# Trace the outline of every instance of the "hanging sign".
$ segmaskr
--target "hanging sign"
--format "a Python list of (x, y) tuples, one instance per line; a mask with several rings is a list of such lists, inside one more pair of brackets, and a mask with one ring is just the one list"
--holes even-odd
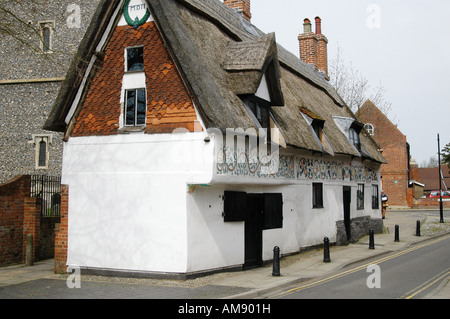
[(124, 4), (123, 13), (127, 24), (131, 26), (136, 29), (147, 21), (150, 15), (150, 11), (145, 0), (126, 0)]

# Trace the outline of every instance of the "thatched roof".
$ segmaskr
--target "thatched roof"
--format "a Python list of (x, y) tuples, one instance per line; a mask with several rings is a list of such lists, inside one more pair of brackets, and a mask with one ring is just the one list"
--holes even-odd
[[(334, 117), (356, 118), (330, 84), (312, 67), (304, 63), (297, 57), (276, 43), (274, 34), (265, 34), (246, 21), (232, 9), (217, 0), (152, 0), (147, 4), (177, 64), (194, 99), (200, 115), (207, 128), (256, 128), (257, 125), (249, 114), (240, 96), (255, 93), (265, 73), (267, 79), (271, 100), (273, 117), (281, 130), (289, 147), (323, 152), (308, 124), (302, 116), (301, 108), (309, 110), (324, 121), (324, 131), (335, 153), (369, 158), (378, 162), (384, 162), (376, 144), (371, 137), (363, 132), (361, 136), (363, 151), (359, 152), (350, 144), (345, 133), (336, 123)], [(75, 58), (53, 109), (45, 125), (45, 129), (63, 131), (67, 129), (65, 120), (91, 57), (96, 54), (95, 47), (103, 35), (110, 20), (121, 1), (117, 0), (102, 0), (83, 41), (80, 45), (78, 56), (83, 59)]]

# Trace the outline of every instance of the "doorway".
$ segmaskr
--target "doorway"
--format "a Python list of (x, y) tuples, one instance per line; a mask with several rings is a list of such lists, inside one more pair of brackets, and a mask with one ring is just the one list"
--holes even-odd
[(347, 237), (347, 241), (349, 241), (351, 237), (351, 212), (351, 187), (349, 186), (344, 186), (343, 189), (343, 202), (344, 220), (344, 224)]
[(258, 267), (262, 266), (263, 233), (264, 200), (264, 195), (254, 194), (247, 194), (245, 222), (245, 256), (244, 269)]
[(224, 222), (244, 222), (244, 269), (252, 268), (262, 266), (263, 262), (263, 230), (283, 228), (283, 198), (281, 193), (274, 193), (252, 194), (244, 192), (225, 191), (224, 196), (224, 213), (223, 211)]

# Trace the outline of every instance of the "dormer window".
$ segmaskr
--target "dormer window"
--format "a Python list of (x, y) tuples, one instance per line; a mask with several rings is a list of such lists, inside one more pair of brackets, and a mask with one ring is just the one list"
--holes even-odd
[(354, 128), (350, 128), (349, 133), (349, 138), (351, 143), (358, 149), (360, 149), (360, 142), (359, 135)]
[(130, 72), (133, 71), (144, 71), (144, 60), (143, 47), (141, 46), (139, 47), (135, 47), (127, 48), (126, 51), (126, 71)]
[(352, 145), (359, 151), (361, 151), (361, 144), (360, 137), (360, 133), (363, 127), (364, 126), (360, 123), (356, 121), (354, 121), (350, 127), (349, 130), (349, 140)]
[(265, 102), (255, 98), (246, 100), (247, 105), (255, 116), (262, 128), (268, 128), (269, 126), (269, 107), (268, 103), (263, 103)]
[(324, 136), (323, 131), (324, 121), (314, 120), (313, 121), (311, 125), (312, 128), (317, 137), (322, 144), (324, 143)]
[(270, 106), (269, 102), (252, 95), (247, 97), (243, 99), (245, 104), (252, 113), (258, 122), (261, 128), (266, 129), (267, 133), (268, 141), (270, 140)]
[(300, 110), (303, 117), (309, 125), (314, 134), (317, 141), (322, 150), (328, 153), (333, 155), (334, 153), (333, 149), (330, 144), (324, 132), (323, 132), (325, 121), (323, 118), (311, 111), (304, 107), (301, 107)]

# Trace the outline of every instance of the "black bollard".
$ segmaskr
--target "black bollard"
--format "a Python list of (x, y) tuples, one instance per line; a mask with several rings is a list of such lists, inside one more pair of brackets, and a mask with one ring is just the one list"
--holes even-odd
[(324, 239), (324, 257), (323, 262), (329, 262), (331, 261), (330, 257), (329, 246), (329, 239), (330, 238), (326, 237)]
[(273, 265), (273, 269), (272, 276), (280, 276), (280, 248), (277, 246), (275, 246), (273, 252), (274, 252)]
[(374, 242), (374, 230), (372, 229), (370, 229), (369, 238), (369, 249), (375, 249)]
[(395, 237), (394, 241), (397, 242), (401, 241), (399, 239), (399, 225), (395, 225)]
[(421, 228), (420, 224), (420, 220), (417, 220), (416, 227), (416, 236), (421, 236), (421, 233), (420, 226)]

